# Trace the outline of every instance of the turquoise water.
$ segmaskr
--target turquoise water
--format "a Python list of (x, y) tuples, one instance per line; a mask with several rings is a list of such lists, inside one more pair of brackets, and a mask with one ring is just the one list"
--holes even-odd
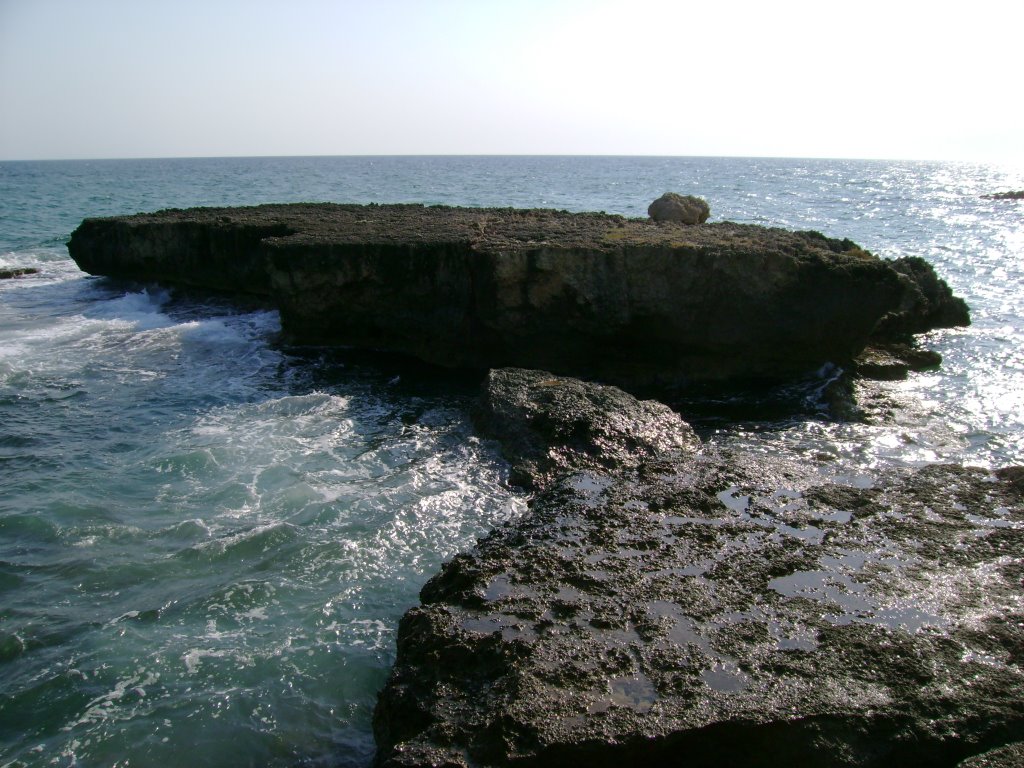
[(475, 437), (467, 415), (476, 382), (357, 356), (281, 347), (277, 313), (258, 304), (87, 277), (68, 259), (64, 241), (83, 217), (173, 207), (309, 200), (537, 206), (643, 215), (650, 200), (669, 189), (709, 198), (714, 217), (811, 230), (853, 239), (882, 256), (920, 255), (931, 261), (973, 309), (973, 327), (934, 333), (927, 342), (946, 356), (941, 369), (865, 389), (869, 420), (837, 424), (818, 397), (820, 377), (761, 397), (788, 402), (769, 419), (751, 418), (751, 393), (739, 418), (729, 402), (705, 407), (708, 439), (754, 451), (785, 451), (818, 463), (824, 475), (855, 483), (878, 465), (952, 461), (990, 466), (1024, 462), (1024, 203), (983, 200), (983, 192), (1024, 188), (1024, 172), (992, 166), (918, 163), (680, 158), (408, 158), (309, 158), (0, 163), (0, 267), (35, 266), (41, 274), (0, 283), (0, 766), (218, 766), (369, 765), (373, 752), (369, 716), (393, 659), (396, 622), (440, 563), (525, 507), (525, 499), (504, 487), (505, 471), (493, 445)]

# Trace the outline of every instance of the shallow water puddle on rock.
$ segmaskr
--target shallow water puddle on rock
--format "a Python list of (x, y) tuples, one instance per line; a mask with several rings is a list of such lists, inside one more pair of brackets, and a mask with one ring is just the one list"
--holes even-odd
[(682, 613), (682, 607), (672, 602), (658, 600), (651, 602), (648, 606), (648, 613), (653, 617), (670, 619), (674, 623), (668, 633), (668, 639), (673, 643), (679, 645), (693, 645), (710, 654), (714, 655), (709, 642), (698, 630), (697, 622)]
[(817, 649), (819, 644), (816, 638), (810, 635), (804, 636), (778, 637), (776, 641), (776, 650), (783, 651), (813, 651)]
[(750, 505), (751, 495), (740, 494), (740, 486), (730, 486), (730, 487), (716, 494), (717, 498), (728, 508), (732, 511), (738, 514), (742, 514), (746, 513)]
[(613, 481), (607, 477), (586, 473), (580, 473), (567, 480), (567, 486), (582, 496), (580, 501), (587, 506), (592, 507), (596, 506), (603, 493), (612, 485)]
[(614, 677), (609, 680), (609, 692), (607, 696), (598, 699), (588, 707), (588, 714), (594, 714), (606, 711), (614, 706), (628, 708), (640, 713), (645, 713), (649, 712), (658, 698), (657, 690), (649, 679), (641, 673), (635, 676)]
[(503, 640), (509, 640), (520, 638), (532, 641), (536, 639), (537, 635), (532, 626), (517, 617), (499, 613), (489, 613), (476, 618), (463, 618), (459, 623), (460, 627), (469, 632), (489, 635), (500, 631)]
[(798, 539), (808, 544), (820, 544), (824, 541), (825, 532), (818, 528), (813, 526), (808, 526), (799, 528), (783, 524), (776, 526), (779, 533)]
[(510, 574), (504, 573), (493, 578), (485, 589), (484, 596), (487, 601), (492, 602), (509, 597), (523, 597), (532, 598), (537, 596), (537, 592), (533, 589), (524, 585), (516, 584), (512, 584)]
[(904, 606), (877, 610), (869, 617), (856, 616), (846, 617), (841, 617), (833, 623), (841, 624), (853, 621), (884, 626), (890, 629), (899, 629), (911, 633), (915, 633), (926, 627), (943, 627), (949, 624), (948, 620), (940, 616), (912, 607)]
[(770, 580), (769, 587), (788, 598), (803, 598), (834, 603), (848, 612), (871, 612), (876, 606), (874, 602), (866, 597), (866, 585), (856, 582), (846, 574), (822, 570), (800, 571)]
[(750, 680), (748, 676), (739, 670), (735, 664), (728, 662), (723, 663), (717, 663), (711, 668), (701, 672), (701, 678), (706, 685), (716, 691), (726, 693), (735, 693), (743, 691), (749, 686)]
[[(816, 570), (798, 572), (771, 580), (768, 586), (787, 597), (797, 597), (830, 603), (840, 608), (842, 612), (822, 615), (827, 622), (839, 626), (855, 623), (880, 625), (892, 629), (915, 633), (926, 627), (941, 627), (950, 623), (944, 617), (916, 606), (904, 604), (882, 605), (867, 593), (867, 586), (855, 581), (848, 574), (838, 571)], [(856, 571), (871, 559), (863, 553), (851, 552), (838, 557), (822, 559), (822, 565), (835, 565)]]

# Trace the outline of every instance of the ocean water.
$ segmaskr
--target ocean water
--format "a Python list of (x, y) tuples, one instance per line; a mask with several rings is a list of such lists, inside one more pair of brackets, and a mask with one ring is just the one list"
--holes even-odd
[(371, 710), (393, 659), (396, 622), (440, 563), (526, 508), (526, 498), (508, 489), (496, 446), (475, 436), (468, 415), (476, 381), (364, 356), (281, 346), (277, 313), (256, 303), (85, 276), (70, 262), (64, 243), (82, 218), (172, 207), (294, 201), (411, 202), (598, 210), (640, 217), (664, 190), (703, 195), (714, 217), (846, 236), (884, 257), (923, 256), (972, 307), (972, 327), (932, 333), (925, 343), (943, 354), (943, 366), (900, 382), (858, 383), (864, 419), (835, 419), (821, 390), (839, 371), (828, 368), (771, 391), (713, 391), (679, 404), (708, 440), (730, 447), (802, 457), (836, 482), (865, 483), (877, 467), (947, 461), (992, 467), (1024, 461), (1024, 202), (985, 200), (982, 193), (1024, 188), (1024, 170), (988, 165), (854, 161), (679, 158), (375, 157), (0, 163), (0, 267), (36, 267), (40, 274), (0, 282), (0, 766), (367, 766), (372, 760)]

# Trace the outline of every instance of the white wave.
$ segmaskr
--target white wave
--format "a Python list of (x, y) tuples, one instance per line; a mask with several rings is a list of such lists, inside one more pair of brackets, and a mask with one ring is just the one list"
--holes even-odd
[(163, 289), (147, 289), (143, 291), (127, 293), (119, 297), (100, 302), (88, 313), (91, 318), (106, 320), (120, 327), (126, 327), (136, 330), (145, 330), (165, 327), (175, 322), (163, 312), (162, 308), (170, 299), (170, 293)]
[(0, 269), (31, 268), (39, 271), (35, 274), (14, 280), (0, 282), (0, 290), (19, 290), (45, 284), (83, 278), (84, 274), (68, 256), (66, 248), (62, 247), (44, 247), (0, 253)]
[(305, 443), (307, 449), (327, 437), (337, 437), (348, 432), (351, 424), (348, 414), (350, 399), (343, 396), (315, 392), (309, 395), (285, 396), (258, 403), (223, 407), (203, 415), (192, 429), (194, 435), (209, 438), (218, 438), (232, 444), (248, 444), (255, 448), (269, 449), (273, 454), (275, 442), (283, 443), (280, 447), (290, 452), (296, 449), (296, 441)]

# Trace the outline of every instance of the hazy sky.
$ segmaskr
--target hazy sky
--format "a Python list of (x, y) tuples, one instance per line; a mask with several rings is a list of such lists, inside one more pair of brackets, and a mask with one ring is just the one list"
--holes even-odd
[(1024, 161), (1024, 124), (1020, 58), (1024, 5), (1011, 0), (846, 2), (766, 0), (358, 0), (0, 0), (0, 159), (265, 155), (420, 154), (612, 154), (910, 158)]

